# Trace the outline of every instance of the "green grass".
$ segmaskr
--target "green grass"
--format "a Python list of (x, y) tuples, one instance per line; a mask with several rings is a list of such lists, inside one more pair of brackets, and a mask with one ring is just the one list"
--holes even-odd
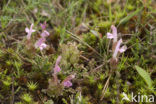
[[(36, 104), (40, 103), (47, 104), (106, 104), (120, 104), (131, 103), (122, 101), (122, 91), (129, 95), (133, 92), (136, 94), (140, 93), (143, 95), (155, 95), (156, 77), (156, 29), (156, 2), (153, 0), (112, 0), (112, 3), (107, 3), (107, 0), (1, 0), (0, 3), (0, 104)], [(112, 48), (111, 50), (112, 42), (106, 36), (107, 32), (111, 32), (111, 25), (115, 25), (118, 30), (118, 38), (122, 38), (125, 44), (128, 48), (125, 53), (120, 54), (119, 61), (115, 70), (111, 67)], [(75, 73), (76, 77), (72, 80), (73, 86), (69, 88), (65, 88), (60, 85), (55, 85), (53, 79), (53, 69), (58, 56), (62, 56), (60, 64), (61, 70), (58, 74), (58, 78), (61, 82), (70, 75)], [(33, 48), (33, 45), (38, 38), (41, 31), (40, 24), (45, 21), (47, 22), (47, 31), (51, 32), (46, 42), (49, 48), (42, 51)], [(25, 28), (30, 26), (33, 22), (36, 32), (32, 34), (32, 40), (30, 44), (26, 41), (26, 35)], [(150, 82), (135, 68), (136, 65), (142, 68), (144, 73), (146, 73)], [(146, 84), (150, 83), (151, 90)]]

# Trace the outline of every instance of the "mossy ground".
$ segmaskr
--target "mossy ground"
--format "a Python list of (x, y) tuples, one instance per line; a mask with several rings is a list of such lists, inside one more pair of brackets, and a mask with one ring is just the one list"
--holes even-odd
[[(122, 92), (125, 92), (129, 97), (132, 91), (137, 94), (140, 93), (146, 95), (156, 94), (154, 91), (149, 89), (145, 81), (136, 70), (135, 65), (142, 67), (150, 76), (153, 82), (152, 87), (154, 88), (156, 84), (156, 11), (156, 4), (155, 0), (110, 0), (112, 2), (108, 4), (107, 0), (1, 0), (0, 3), (0, 103), (4, 104), (70, 104), (128, 104), (131, 102), (122, 101)], [(115, 25), (118, 30), (118, 36), (123, 39), (128, 48), (124, 53), (120, 55), (118, 66), (109, 79), (109, 84), (106, 82), (109, 77), (111, 68), (110, 65), (110, 59), (112, 56), (111, 45), (111, 41), (107, 38), (106, 33), (111, 31), (111, 25)], [(49, 48), (41, 52), (38, 49), (30, 48), (26, 41), (26, 35), (25, 28), (34, 23), (36, 32), (32, 34), (33, 42), (39, 37), (40, 26), (45, 20), (47, 23), (47, 30), (51, 33), (47, 40)], [(69, 75), (74, 73), (77, 76), (72, 80), (73, 86), (69, 88), (62, 88), (62, 86), (53, 86), (52, 79), (52, 74), (56, 59), (59, 56), (63, 56), (60, 64), (61, 70), (58, 76), (61, 82)], [(108, 85), (104, 94), (103, 89), (104, 85)]]

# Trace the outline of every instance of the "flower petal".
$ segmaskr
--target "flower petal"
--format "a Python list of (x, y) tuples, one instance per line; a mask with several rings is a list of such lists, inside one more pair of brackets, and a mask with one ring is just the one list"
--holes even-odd
[(71, 81), (66, 81), (63, 83), (64, 87), (71, 87), (72, 85)]
[(34, 25), (33, 22), (30, 27), (30, 29), (31, 31)]
[(40, 47), (46, 48), (48, 46), (44, 43), (42, 43)]
[(120, 53), (122, 53), (126, 51), (127, 47), (125, 44), (124, 46), (122, 46), (119, 50)]
[(113, 25), (111, 26), (113, 37), (114, 35), (113, 39), (114, 37), (113, 42), (117, 42), (117, 28)]
[(42, 43), (39, 47), (41, 51), (48, 46), (44, 43)]
[(111, 27), (113, 34), (117, 34), (117, 29), (113, 24)]
[(54, 69), (54, 73), (55, 75), (59, 72), (61, 71), (61, 67), (60, 69), (59, 64), (60, 62), (62, 57), (60, 56), (59, 55), (56, 61)]
[(113, 54), (113, 58), (116, 59), (117, 57), (118, 51), (119, 53), (120, 46), (122, 42), (122, 39), (120, 39), (117, 43)]
[(61, 71), (61, 67), (60, 69), (59, 65), (55, 65), (54, 72), (56, 74)]
[(111, 39), (114, 38), (113, 34), (109, 33), (107, 33), (107, 38)]
[(43, 48), (43, 47), (39, 47), (39, 48), (42, 52)]
[(32, 29), (32, 32), (35, 32), (37, 30)]
[(29, 28), (27, 27), (26, 26), (25, 30), (28, 34), (29, 31)]
[(42, 23), (44, 24), (40, 24), (41, 27), (43, 31), (44, 30), (46, 29), (46, 22)]
[(33, 28), (33, 24), (31, 24), (30, 29), (26, 27), (25, 30), (28, 34), (27, 35), (27, 39), (30, 40), (32, 32), (34, 32), (36, 31), (31, 28)]
[(51, 34), (47, 31), (45, 30), (41, 33), (41, 37), (44, 38), (45, 38)]
[(44, 38), (40, 38), (35, 44), (35, 48), (39, 48), (45, 41), (45, 39)]

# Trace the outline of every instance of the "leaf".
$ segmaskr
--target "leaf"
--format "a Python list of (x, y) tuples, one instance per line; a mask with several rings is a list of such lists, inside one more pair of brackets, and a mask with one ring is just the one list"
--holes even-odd
[(140, 76), (144, 79), (147, 84), (149, 88), (152, 88), (152, 81), (150, 77), (149, 73), (148, 73), (143, 69), (140, 67), (136, 65), (135, 67)]
[(128, 21), (134, 16), (138, 14), (143, 8), (139, 8), (141, 9), (138, 9), (134, 12), (122, 19), (119, 23), (119, 25), (122, 24), (126, 23)]

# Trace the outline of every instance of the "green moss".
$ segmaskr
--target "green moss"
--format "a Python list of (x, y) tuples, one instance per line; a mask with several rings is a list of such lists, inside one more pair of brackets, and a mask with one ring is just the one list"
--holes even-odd
[(90, 33), (86, 33), (88, 34), (83, 34), (83, 40), (90, 45), (93, 46), (95, 45), (97, 38), (94, 34)]
[(31, 95), (26, 93), (27, 94), (23, 94), (21, 97), (21, 98), (24, 102), (29, 103), (29, 104), (33, 102), (33, 100)]
[(98, 26), (101, 28), (106, 29), (104, 28), (109, 28), (111, 26), (111, 22), (109, 21), (102, 21), (104, 22), (99, 22)]
[(67, 44), (63, 44), (60, 46), (62, 59), (60, 65), (61, 63), (61, 65), (63, 68), (63, 70), (68, 70), (68, 71), (72, 70), (71, 67), (72, 66), (76, 66), (74, 65), (78, 64), (79, 61), (80, 51), (79, 51), (76, 43), (69, 43), (66, 45)]
[(133, 5), (129, 4), (128, 6), (127, 4), (127, 9), (131, 11), (132, 10), (135, 8)]

